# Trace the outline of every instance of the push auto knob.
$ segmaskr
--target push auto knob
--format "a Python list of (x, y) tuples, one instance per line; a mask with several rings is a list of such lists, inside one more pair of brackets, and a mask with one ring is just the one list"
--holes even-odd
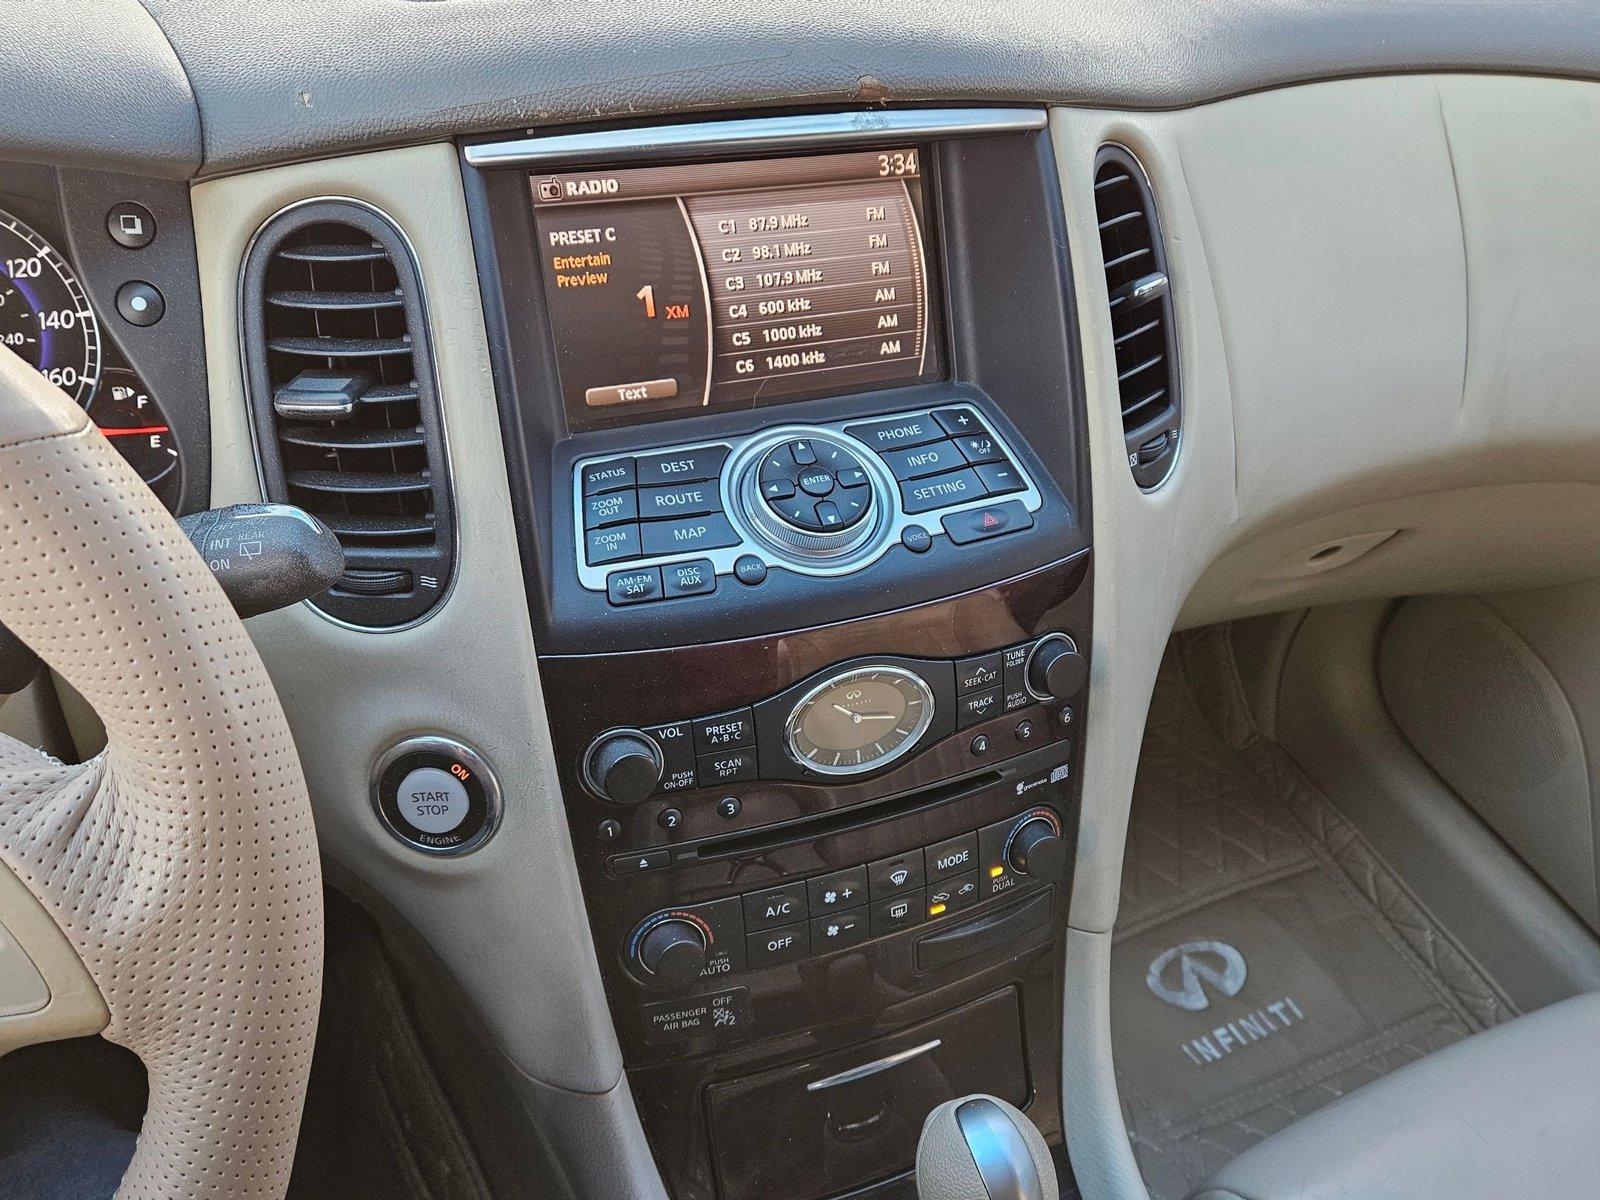
[(644, 971), (669, 990), (682, 990), (694, 984), (707, 961), (707, 940), (701, 927), (692, 921), (677, 917), (658, 922), (642, 937), (637, 950), (637, 960)]
[(583, 770), (586, 783), (596, 794), (613, 803), (631, 805), (644, 800), (654, 792), (662, 777), (664, 762), (660, 747), (651, 737), (636, 730), (615, 730), (602, 735), (591, 745), (584, 759)]
[(1017, 873), (1046, 882), (1059, 881), (1063, 876), (1067, 862), (1067, 846), (1054, 823), (1044, 816), (1032, 816), (1023, 820), (1012, 833), (1007, 857), (1011, 868)]
[(1083, 690), (1088, 680), (1088, 661), (1081, 655), (1072, 639), (1062, 633), (1051, 633), (1037, 642), (1029, 654), (1025, 671), (1027, 686), (1035, 698), (1042, 700), (1069, 700)]

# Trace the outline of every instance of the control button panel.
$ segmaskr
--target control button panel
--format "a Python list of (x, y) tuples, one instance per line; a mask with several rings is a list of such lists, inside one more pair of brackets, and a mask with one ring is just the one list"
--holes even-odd
[(499, 786), (486, 762), (473, 750), (454, 739), (432, 736), (410, 738), (390, 748), (373, 766), (370, 801), (389, 832), (408, 847), (431, 855), (452, 855), (470, 852), (489, 838), (498, 824), (501, 808)]
[[(656, 913), (639, 923), (623, 951), (636, 977), (657, 990), (684, 990), (718, 977), (832, 953), (965, 911), (983, 902), (1063, 880), (1070, 848), (1056, 809), (1041, 805), (980, 829), (878, 861), (707, 903)], [(1025, 790), (1061, 779), (1062, 766), (1020, 783)]]
[[(886, 768), (967, 729), (1027, 706), (1071, 701), (1087, 682), (1087, 663), (1068, 634), (1053, 633), (1019, 644), (955, 661), (887, 658), (853, 660), (822, 671), (752, 706), (635, 729), (613, 728), (594, 738), (579, 771), (590, 792), (615, 804), (635, 804), (649, 798), (763, 779), (825, 782)], [(1050, 737), (1027, 721), (1011, 731), (1018, 745)], [(874, 895), (887, 894), (874, 882)]]
[[(784, 426), (717, 443), (693, 444), (621, 457), (581, 460), (575, 467), (573, 496), (579, 581), (617, 607), (697, 597), (714, 592), (718, 576), (733, 576), (746, 586), (759, 586), (772, 566), (821, 577), (863, 570), (898, 544), (922, 552), (939, 536), (958, 546), (1031, 528), (1044, 499), (1011, 450), (972, 405), (956, 404), (944, 408), (834, 424)], [(671, 569), (694, 559), (686, 585)]]

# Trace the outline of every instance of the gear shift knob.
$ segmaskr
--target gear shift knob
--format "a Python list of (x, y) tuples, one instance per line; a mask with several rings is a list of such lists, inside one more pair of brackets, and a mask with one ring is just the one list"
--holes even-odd
[(919, 1200), (1059, 1200), (1059, 1187), (1050, 1151), (1033, 1123), (1015, 1107), (992, 1096), (972, 1095), (947, 1102), (929, 1114), (924, 1124), (916, 1159), (916, 1180)]

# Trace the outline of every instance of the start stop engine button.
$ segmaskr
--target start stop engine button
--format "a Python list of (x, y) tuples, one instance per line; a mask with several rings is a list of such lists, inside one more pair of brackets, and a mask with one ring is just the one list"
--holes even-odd
[(373, 768), (372, 797), (374, 808), (390, 833), (413, 849), (432, 855), (457, 855), (478, 848), (493, 832), (500, 818), (500, 795), (497, 783), (486, 762), (475, 751), (453, 739), (442, 737), (415, 737), (399, 743), (386, 752)]
[(422, 767), (408, 773), (399, 785), (397, 803), (400, 812), (411, 825), (432, 834), (446, 834), (459, 827), (468, 816), (470, 801), (466, 787), (457, 777), (435, 767)]

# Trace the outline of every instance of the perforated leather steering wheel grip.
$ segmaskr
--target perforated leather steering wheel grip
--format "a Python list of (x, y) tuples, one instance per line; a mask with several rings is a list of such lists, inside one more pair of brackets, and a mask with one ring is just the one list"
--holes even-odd
[(75, 405), (8, 350), (0, 349), (0, 618), (94, 706), (107, 730), (108, 748), (89, 763), (66, 767), (11, 739), (0, 738), (0, 858), (46, 908), (81, 957), (110, 1011), (104, 1036), (136, 1052), (147, 1067), (151, 1095), (140, 1140), (117, 1195), (122, 1200), (279, 1199), (287, 1186), (310, 1063), (321, 989), (323, 893), (306, 786), (283, 712), (257, 652), (225, 597), (172, 518)]

